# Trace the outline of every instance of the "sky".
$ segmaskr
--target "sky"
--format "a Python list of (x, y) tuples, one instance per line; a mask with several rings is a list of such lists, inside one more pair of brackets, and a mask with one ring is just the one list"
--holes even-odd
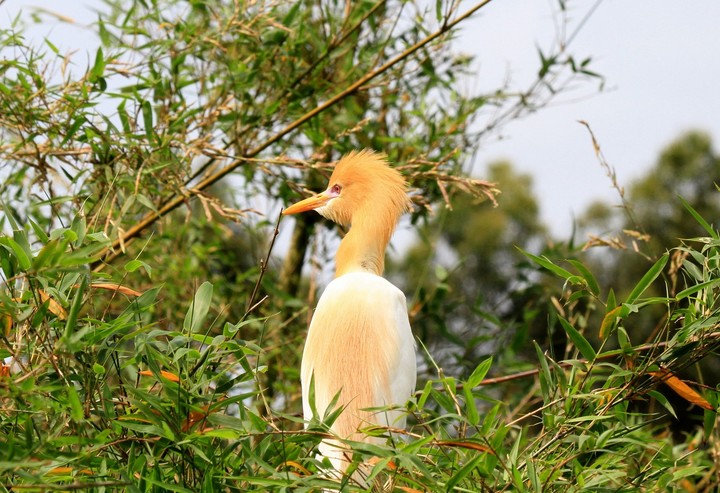
[[(520, 170), (533, 175), (535, 192), (540, 200), (542, 217), (556, 235), (570, 235), (573, 215), (578, 216), (591, 201), (599, 199), (614, 204), (619, 203), (618, 196), (596, 158), (588, 132), (577, 120), (584, 120), (589, 123), (609, 164), (615, 168), (620, 184), (625, 186), (649, 171), (663, 148), (683, 132), (692, 129), (702, 129), (712, 135), (716, 149), (720, 142), (720, 32), (717, 25), (720, 14), (720, 2), (713, 0), (678, 2), (658, 0), (605, 0), (600, 4), (571, 45), (571, 50), (582, 56), (593, 56), (592, 69), (605, 77), (605, 90), (598, 93), (590, 82), (570, 97), (560, 96), (561, 104), (556, 104), (507, 127), (503, 139), (485, 146), (478, 152), (475, 170), (481, 176), (486, 163), (499, 159), (508, 159)], [(482, 60), (478, 72), (478, 79), (496, 84), (507, 76), (507, 66), (512, 67), (511, 79), (530, 81), (537, 66), (534, 49), (536, 44), (546, 46), (553, 30), (551, 0), (495, 0), (464, 30), (458, 46), (468, 48)], [(595, 1), (571, 2), (571, 17), (579, 21)]]
[[(716, 0), (695, 0), (691, 2), (675, 2), (667, 0), (603, 0), (571, 44), (571, 51), (580, 57), (591, 56), (593, 61), (591, 68), (605, 77), (605, 89), (598, 93), (596, 81), (581, 85), (575, 92), (562, 96), (551, 106), (511, 124), (504, 129), (501, 139), (488, 140), (476, 155), (474, 171), (481, 178), (490, 162), (500, 159), (510, 160), (517, 169), (533, 175), (535, 192), (540, 201), (542, 218), (557, 238), (566, 239), (572, 228), (572, 221), (593, 199), (617, 204), (618, 198), (595, 155), (588, 132), (577, 120), (585, 120), (591, 125), (607, 160), (616, 170), (620, 184), (625, 186), (648, 171), (664, 146), (684, 131), (695, 128), (707, 131), (720, 144), (720, 30), (716, 27), (720, 14), (720, 3)], [(531, 82), (538, 67), (535, 45), (546, 46), (554, 37), (553, 14), (558, 0), (494, 0), (463, 26), (456, 49), (477, 56), (475, 77), (467, 86), (480, 90), (494, 88), (509, 77), (518, 87), (525, 87)], [(82, 25), (95, 21), (94, 0), (7, 0), (0, 4), (0, 26), (7, 26), (19, 9), (38, 7), (68, 15)], [(92, 63), (96, 42), (91, 31), (55, 22), (47, 22), (32, 28), (39, 41), (48, 34), (61, 51), (77, 50), (74, 61)], [(570, 3), (571, 29), (592, 7), (596, 1), (576, 0)]]

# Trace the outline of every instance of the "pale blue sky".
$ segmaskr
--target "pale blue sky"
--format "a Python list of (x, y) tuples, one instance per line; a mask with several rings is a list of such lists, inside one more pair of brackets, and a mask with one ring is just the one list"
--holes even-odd
[[(619, 202), (596, 158), (587, 131), (576, 120), (586, 120), (591, 126), (609, 163), (614, 166), (621, 184), (626, 185), (633, 179), (647, 172), (663, 147), (682, 132), (692, 128), (704, 129), (712, 135), (717, 149), (720, 142), (720, 2), (713, 0), (678, 2), (658, 0), (604, 0), (573, 43), (575, 53), (593, 56), (593, 68), (605, 76), (607, 89), (603, 93), (593, 94), (590, 85), (578, 91), (577, 96), (589, 96), (576, 101), (566, 96), (559, 99), (574, 101), (548, 108), (506, 127), (506, 140), (485, 146), (478, 155), (477, 171), (482, 175), (483, 165), (493, 159), (508, 158), (519, 168), (534, 175), (536, 193), (541, 198), (543, 216), (556, 234), (569, 235), (572, 215), (578, 215), (592, 199)], [(548, 40), (552, 31), (551, 0), (496, 1), (464, 31), (463, 46), (474, 47), (483, 62), (479, 75), (496, 83), (504, 76), (506, 66), (511, 65), (516, 80), (531, 80), (529, 71), (536, 70), (533, 47)], [(572, 15), (578, 20), (594, 2), (572, 2)], [(719, 175), (707, 180), (720, 180)]]
[[(510, 159), (519, 169), (534, 175), (536, 193), (541, 201), (543, 218), (562, 239), (570, 232), (572, 214), (578, 215), (593, 198), (616, 202), (617, 197), (603, 171), (597, 163), (587, 131), (576, 121), (582, 119), (590, 123), (610, 164), (614, 166), (622, 185), (646, 172), (662, 148), (685, 129), (698, 128), (708, 131), (720, 147), (720, 29), (716, 26), (720, 15), (720, 2), (713, 0), (678, 2), (658, 0), (604, 0), (574, 42), (573, 52), (594, 57), (593, 68), (605, 76), (607, 89), (602, 93), (593, 92), (594, 83), (582, 86), (576, 93), (559, 98), (564, 101), (505, 127), (502, 141), (488, 141), (478, 154), (475, 170), (481, 177), (488, 161), (503, 158)], [(479, 89), (494, 88), (509, 75), (518, 87), (527, 87), (537, 69), (535, 44), (545, 44), (552, 39), (553, 25), (551, 13), (555, 0), (495, 0), (465, 25), (457, 45), (458, 49), (478, 56), (477, 75), (467, 86)], [(33, 28), (39, 39), (48, 34), (61, 51), (75, 50), (74, 59), (80, 65), (91, 63), (94, 57), (93, 34), (59, 23), (52, 22)], [(19, 8), (39, 6), (72, 17), (81, 24), (93, 22), (92, 0), (6, 0), (0, 7), (0, 25), (6, 26)], [(573, 1), (572, 18), (579, 19), (594, 2)]]

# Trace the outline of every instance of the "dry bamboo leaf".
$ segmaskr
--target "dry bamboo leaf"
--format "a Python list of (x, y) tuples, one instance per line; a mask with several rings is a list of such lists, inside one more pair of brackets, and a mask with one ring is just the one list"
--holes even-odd
[(672, 373), (668, 370), (662, 369), (660, 371), (654, 372), (650, 372), (650, 375), (658, 379), (670, 387), (678, 395), (689, 402), (709, 411), (715, 411), (714, 407), (703, 397)]
[(38, 292), (43, 303), (47, 301), (48, 303), (48, 310), (62, 320), (67, 319), (67, 313), (63, 307), (53, 299), (43, 290), (39, 288)]
[(309, 470), (298, 463), (296, 461), (288, 460), (283, 463), (283, 465), (287, 467), (291, 467), (301, 472), (306, 476), (310, 476), (312, 474)]
[(447, 447), (462, 448), (468, 449), (494, 454), (494, 452), (488, 447), (478, 443), (470, 441), (448, 440), (450, 441), (439, 441), (435, 442), (435, 445)]
[[(182, 427), (182, 431), (186, 432), (192, 428), (196, 424), (204, 420), (210, 413), (209, 409), (211, 405), (206, 405), (199, 411), (190, 411), (183, 426)], [(207, 431), (211, 429), (204, 425), (201, 431)]]
[(605, 339), (611, 326), (612, 326), (619, 315), (622, 307), (618, 306), (607, 313), (606, 314), (601, 324), (599, 332), (599, 337), (602, 341)]
[[(164, 370), (161, 370), (160, 373), (161, 376), (166, 379), (175, 382), (180, 382), (180, 378), (174, 374)], [(148, 370), (145, 370), (137, 372), (141, 375), (146, 376), (154, 376), (153, 372)]]
[[(129, 415), (125, 416), (118, 416), (117, 419), (123, 421), (133, 421), (142, 423), (146, 423), (150, 424), (151, 422), (150, 420), (136, 416), (137, 415)], [(155, 415), (159, 414), (157, 411), (153, 411)]]
[(5, 313), (5, 314), (0, 315), (0, 329), (5, 336), (5, 337), (9, 337), (12, 327), (13, 323), (13, 319), (9, 314)]
[[(367, 464), (374, 467), (374, 466), (378, 464), (381, 460), (379, 457), (372, 457), (365, 461), (366, 465)], [(393, 461), (389, 461), (386, 465), (387, 468), (394, 471), (397, 470), (397, 466)]]
[(114, 283), (102, 282), (104, 283), (93, 283), (91, 286), (92, 288), (109, 290), (112, 291), (116, 291), (123, 294), (137, 297), (141, 296), (142, 293), (127, 287)]
[[(55, 467), (49, 470), (46, 474), (53, 475), (59, 475), (70, 474), (74, 472), (75, 470), (73, 467)], [(88, 469), (81, 469), (77, 470), (77, 474), (91, 475), (94, 473)]]
[(406, 493), (425, 493), (420, 490), (405, 486), (397, 486), (396, 488)]

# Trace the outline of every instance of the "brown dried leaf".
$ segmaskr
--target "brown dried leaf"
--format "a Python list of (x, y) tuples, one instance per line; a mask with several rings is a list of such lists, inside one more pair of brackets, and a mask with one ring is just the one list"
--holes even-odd
[(114, 283), (104, 282), (102, 283), (93, 283), (91, 286), (92, 288), (109, 290), (112, 291), (116, 291), (123, 294), (131, 296), (139, 297), (142, 293), (127, 287)]
[(441, 446), (447, 447), (462, 448), (474, 450), (481, 452), (495, 454), (489, 447), (472, 441), (448, 440), (446, 441), (439, 441), (435, 442), (436, 445)]
[(715, 411), (714, 407), (703, 397), (667, 369), (661, 369), (660, 371), (654, 372), (650, 372), (650, 375), (660, 380), (671, 388), (678, 395), (689, 402), (709, 411)]
[(62, 320), (67, 319), (67, 313), (63, 307), (53, 299), (43, 290), (39, 288), (38, 292), (43, 303), (47, 301), (48, 303), (48, 310)]
[(291, 467), (301, 472), (305, 476), (309, 476), (313, 474), (306, 468), (297, 462), (296, 461), (288, 460), (283, 463), (283, 465), (287, 467)]
[[(161, 376), (166, 379), (175, 382), (180, 382), (180, 378), (176, 375), (170, 372), (161, 369), (160, 374)], [(153, 372), (148, 370), (145, 370), (137, 372), (141, 375), (146, 376), (154, 376)]]

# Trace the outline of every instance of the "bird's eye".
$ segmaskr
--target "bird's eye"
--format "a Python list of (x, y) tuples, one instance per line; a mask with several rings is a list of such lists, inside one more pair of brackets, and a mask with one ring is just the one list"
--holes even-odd
[(339, 195), (340, 194), (342, 189), (341, 185), (337, 184), (336, 184), (331, 187), (331, 193), (335, 195)]

